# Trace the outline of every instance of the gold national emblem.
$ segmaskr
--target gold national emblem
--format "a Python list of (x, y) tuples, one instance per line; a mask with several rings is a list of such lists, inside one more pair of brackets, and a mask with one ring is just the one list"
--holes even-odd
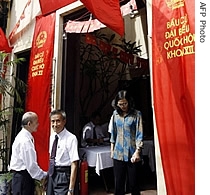
[(169, 8), (173, 10), (181, 7), (184, 6), (184, 1), (186, 0), (165, 0), (166, 3)]
[(44, 43), (45, 44), (47, 37), (47, 32), (45, 31), (43, 31), (39, 33), (36, 40), (36, 46), (39, 48), (43, 47)]

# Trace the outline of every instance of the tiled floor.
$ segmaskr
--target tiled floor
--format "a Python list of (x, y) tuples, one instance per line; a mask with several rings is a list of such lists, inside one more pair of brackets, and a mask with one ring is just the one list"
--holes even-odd
[[(105, 184), (102, 175), (100, 176), (94, 174), (94, 170), (89, 170), (89, 195), (114, 195), (114, 185), (113, 178), (114, 178), (113, 174), (113, 170), (111, 167), (110, 169), (106, 169), (106, 172), (104, 172), (104, 176), (106, 183), (106, 185)], [(147, 168), (149, 167), (143, 166), (140, 171), (141, 177), (142, 178), (139, 184), (140, 189), (140, 195), (157, 195), (156, 186), (156, 180), (155, 173), (153, 173)], [(109, 189), (107, 193), (107, 191), (105, 186)], [(132, 195), (129, 193), (125, 194), (128, 195)]]
[[(157, 195), (157, 191), (155, 190), (144, 190), (146, 191), (142, 191), (141, 190), (140, 195)], [(98, 191), (96, 192), (90, 192), (89, 195), (114, 195), (114, 193), (107, 193), (104, 191)], [(129, 194), (125, 194), (127, 195), (131, 195), (130, 192)]]
[[(106, 190), (102, 188), (99, 188), (94, 190), (90, 188), (89, 191), (89, 195), (114, 195), (114, 193), (112, 192), (106, 192)], [(140, 191), (140, 195), (157, 195), (157, 191), (155, 190), (142, 190), (144, 191)], [(132, 195), (129, 193), (125, 194), (128, 195)]]
[[(106, 192), (105, 188), (102, 186), (95, 186), (94, 188), (90, 187), (89, 188), (89, 195), (114, 195), (114, 190), (110, 190), (110, 192)], [(144, 189), (146, 190), (141, 190), (140, 193), (140, 195), (157, 195), (157, 193), (156, 189)], [(128, 195), (132, 195), (129, 193), (125, 194)]]

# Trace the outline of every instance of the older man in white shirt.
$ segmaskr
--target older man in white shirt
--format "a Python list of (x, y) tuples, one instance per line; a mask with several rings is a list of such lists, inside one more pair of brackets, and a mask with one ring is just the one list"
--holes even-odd
[(46, 175), (47, 177), (47, 172), (43, 171), (39, 166), (37, 162), (37, 157), (34, 145), (34, 140), (32, 135), (32, 131), (33, 132), (37, 131), (37, 128), (39, 124), (38, 121), (38, 117), (36, 113), (32, 112), (27, 112), (23, 115), (22, 120), (22, 128), (21, 130), (16, 137), (12, 146), (12, 153), (11, 157), (10, 166), (9, 168), (12, 173), (13, 171), (12, 185), (12, 189), (13, 195), (27, 195), (34, 194), (35, 185), (34, 180), (35, 179), (40, 180), (45, 179)]

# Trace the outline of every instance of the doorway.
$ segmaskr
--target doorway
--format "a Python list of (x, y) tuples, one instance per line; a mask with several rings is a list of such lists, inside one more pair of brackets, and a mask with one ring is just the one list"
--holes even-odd
[[(81, 49), (82, 45), (85, 41), (85, 34), (67, 33), (66, 35), (66, 39), (63, 39), (63, 43), (62, 84), (62, 94), (61, 92), (62, 100), (62, 107), (66, 112), (68, 117), (67, 129), (74, 133), (80, 142), (81, 131), (83, 126), (87, 121), (89, 114), (97, 109), (97, 104), (101, 104), (101, 98), (103, 93), (96, 94), (92, 92), (92, 88), (88, 84), (87, 78), (82, 78), (81, 66), (86, 65), (84, 71), (90, 75), (93, 80), (98, 76), (100, 72), (96, 57), (89, 60), (86, 64), (82, 61), (81, 53), (82, 55)], [(134, 98), (136, 104), (136, 108), (142, 112), (143, 117), (144, 139), (149, 139), (153, 141), (153, 136), (154, 132), (153, 127), (153, 118), (151, 102), (151, 93), (149, 63), (146, 65), (145, 70), (140, 74), (135, 75), (135, 77), (129, 78), (127, 79), (125, 75), (114, 80), (114, 85), (111, 90), (107, 90), (108, 92), (112, 91), (113, 93), (107, 101), (105, 106), (99, 108), (103, 116), (107, 115), (107, 118), (111, 116), (113, 109), (111, 106), (111, 102), (117, 92), (122, 89), (128, 90)], [(156, 172), (150, 170), (149, 161), (148, 157), (144, 156), (144, 164), (139, 168), (142, 175), (142, 181), (140, 178), (140, 183), (144, 183), (147, 189), (151, 183), (156, 189)], [(93, 99), (93, 103), (89, 103), (90, 107), (87, 112), (81, 111), (85, 107), (85, 103), (81, 105), (81, 101), (85, 102), (89, 98)], [(78, 14), (74, 16), (68, 16), (64, 21), (73, 20), (79, 16)], [(85, 45), (90, 53), (98, 54), (95, 49), (94, 52), (91, 47)], [(116, 67), (117, 61), (110, 66)], [(84, 95), (87, 90), (88, 92), (88, 96)], [(101, 59), (105, 56), (103, 53)], [(86, 84), (81, 85), (83, 81)], [(103, 62), (99, 65), (105, 64)]]
[[(92, 86), (89, 85), (89, 80), (83, 78), (82, 74), (82, 65), (90, 65), (89, 62), (93, 63), (88, 70), (86, 66), (85, 71), (91, 71), (91, 78), (101, 77), (95, 74), (102, 74), (98, 70), (103, 65), (98, 66), (96, 62), (96, 58), (91, 59), (90, 61), (86, 61), (87, 64), (83, 63), (81, 56), (81, 48), (83, 37), (79, 34), (67, 34), (67, 40), (63, 40), (64, 50), (63, 54), (62, 89), (62, 108), (67, 112), (68, 120), (67, 129), (74, 133), (77, 137), (79, 142), (82, 128), (87, 121), (88, 114), (84, 116), (81, 110), (81, 102), (88, 98), (93, 99), (95, 107), (91, 105), (91, 109), (95, 110), (96, 106), (101, 104), (100, 95), (95, 93), (90, 93), (88, 97), (83, 94), (86, 94), (83, 89), (88, 92), (92, 91)], [(116, 79), (113, 89), (113, 95), (106, 103), (102, 112), (107, 114), (107, 115), (111, 116), (113, 109), (111, 106), (111, 102), (115, 95), (117, 91), (123, 89), (129, 91), (133, 97), (136, 105), (136, 108), (142, 112), (143, 120), (144, 135), (144, 139), (148, 141), (153, 143), (153, 119), (151, 101), (151, 95), (149, 67), (147, 62), (147, 66), (143, 66), (144, 70), (139, 73), (134, 75), (136, 76), (129, 79)], [(139, 165), (139, 171), (141, 176), (139, 180), (140, 182), (140, 188), (145, 189), (156, 188), (156, 173), (154, 169), (151, 170), (150, 160), (153, 160), (153, 168), (155, 163), (154, 161), (155, 157), (151, 159), (147, 154), (143, 156), (144, 163)], [(150, 148), (154, 155), (154, 144)], [(109, 171), (108, 178), (112, 175), (113, 171)], [(85, 85), (81, 85), (84, 79), (85, 81)], [(88, 51), (93, 48), (87, 48)], [(96, 174), (95, 176), (93, 179), (98, 177)], [(109, 110), (111, 112), (106, 112)]]
[[(16, 77), (23, 81), (25, 83), (27, 83), (28, 77), (28, 73), (30, 58), (30, 50), (29, 50), (17, 54), (17, 58), (24, 58), (25, 60), (25, 61), (21, 63), (21, 64), (17, 66), (16, 73)], [(12, 129), (13, 129), (11, 137), (11, 142), (12, 144), (14, 140), (16, 135), (18, 134), (21, 129), (21, 124), (22, 114), (15, 112), (13, 112), (13, 116)], [(14, 107), (17, 108), (23, 108), (21, 109), (25, 110), (25, 93), (21, 93), (23, 94), (20, 94), (21, 99), (23, 100), (22, 105), (17, 105), (17, 101), (14, 100)]]

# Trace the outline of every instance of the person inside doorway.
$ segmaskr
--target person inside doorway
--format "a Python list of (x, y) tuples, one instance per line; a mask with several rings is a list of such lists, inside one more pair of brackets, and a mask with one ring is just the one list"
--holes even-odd
[(111, 158), (113, 158), (114, 166), (115, 188), (115, 195), (125, 195), (126, 181), (126, 176), (128, 176), (129, 188), (132, 195), (139, 195), (138, 180), (138, 163), (141, 159), (140, 158), (141, 149), (143, 145), (143, 135), (142, 116), (141, 112), (135, 109), (134, 104), (133, 98), (129, 95), (127, 91), (123, 90), (119, 91), (112, 103), (113, 108), (115, 109), (111, 117), (109, 125), (109, 131), (111, 135), (110, 141), (111, 143)]
[(107, 128), (107, 125), (105, 124), (101, 125), (101, 114), (98, 112), (93, 112), (91, 116), (90, 121), (84, 126), (82, 131), (81, 146), (84, 147), (92, 146), (97, 145), (102, 145), (108, 142), (109, 142), (109, 136), (107, 132), (107, 134), (103, 133), (107, 131), (103, 129)]

